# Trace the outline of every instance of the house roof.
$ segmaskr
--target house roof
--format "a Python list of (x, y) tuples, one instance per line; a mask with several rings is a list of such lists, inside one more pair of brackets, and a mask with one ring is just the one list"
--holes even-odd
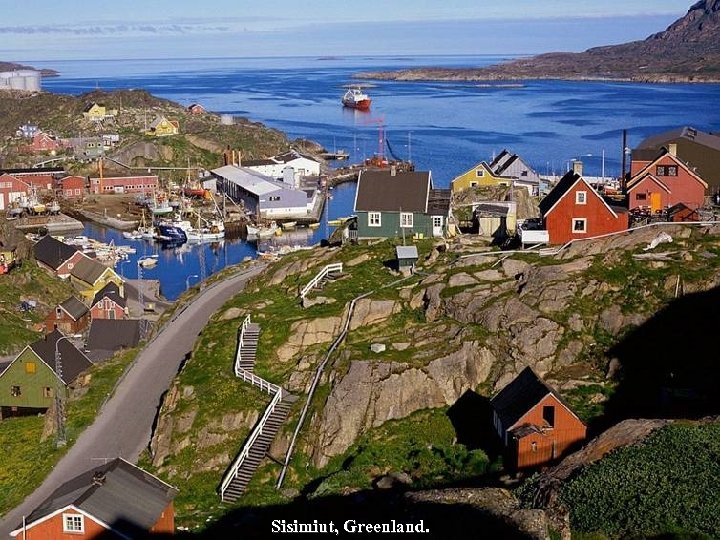
[(91, 304), (94, 305), (105, 297), (107, 297), (114, 301), (117, 304), (122, 307), (126, 307), (126, 299), (121, 296), (119, 288), (116, 283), (111, 281), (106, 284), (95, 296)]
[(568, 171), (548, 194), (540, 201), (539, 208), (542, 216), (545, 217), (556, 205), (579, 181), (586, 185), (589, 192), (600, 200), (610, 213), (617, 217), (618, 212), (609, 205), (597, 192), (592, 186), (579, 175), (572, 171)]
[(438, 215), (447, 216), (449, 213), (451, 197), (451, 190), (447, 189), (430, 189), (428, 204), (427, 213), (431, 215)]
[(136, 320), (128, 320), (94, 319), (91, 324), (86, 345), (87, 350), (94, 350), (113, 351), (125, 348), (131, 348), (136, 346), (143, 337), (143, 327), (144, 321)]
[(626, 187), (628, 193), (637, 187), (644, 179), (649, 179), (657, 184), (668, 193), (671, 192), (667, 185), (654, 175), (649, 172), (645, 172), (647, 173), (641, 175), (637, 175), (632, 179), (628, 183)]
[(268, 176), (262, 174), (249, 168), (231, 165), (227, 165), (210, 171), (215, 175), (226, 179), (258, 197), (283, 189), (290, 189), (290, 187)]
[(514, 154), (493, 169), (494, 174), (498, 175), (502, 175), (505, 170), (513, 163), (519, 159), (519, 156), (516, 154)]
[(494, 170), (494, 168), (498, 166), (503, 160), (508, 159), (511, 155), (508, 151), (507, 149), (503, 149), (491, 162), (489, 165), (490, 168)]
[(482, 214), (499, 217), (504, 217), (508, 214), (510, 209), (508, 205), (487, 203), (480, 203), (475, 207), (474, 214)]
[(4, 361), (0, 362), (0, 376), (2, 375), (7, 368), (11, 365), (13, 361), (11, 360), (7, 361)]
[(666, 149), (662, 149), (657, 155), (657, 156), (644, 166), (630, 181), (632, 183), (635, 178), (651, 171), (652, 167), (656, 165), (662, 158), (668, 157), (697, 181), (707, 189), (708, 185), (702, 178), (693, 171), (678, 157), (672, 154)]
[(572, 410), (557, 392), (540, 379), (530, 367), (525, 367), (515, 379), (504, 387), (490, 402), (493, 409), (500, 419), (504, 428), (508, 429), (515, 425), (523, 416), (546, 396), (550, 393), (572, 413)]
[(269, 165), (275, 165), (279, 164), (274, 160), (269, 158), (262, 158), (264, 159), (244, 160), (241, 162), (243, 167), (249, 167)]
[(69, 506), (75, 507), (129, 538), (137, 536), (138, 528), (148, 531), (154, 526), (167, 506), (174, 500), (178, 490), (154, 476), (120, 458), (116, 458), (108, 463), (89, 470), (66, 482), (57, 489), (26, 518), (27, 526), (31, 527), (37, 521)]
[(651, 136), (643, 140), (636, 148), (641, 150), (650, 149), (657, 149), (673, 141), (681, 138), (689, 140), (712, 149), (720, 151), (720, 135), (701, 131), (689, 126), (684, 126), (665, 132)]
[(70, 271), (70, 274), (74, 277), (86, 283), (93, 284), (110, 268), (88, 257), (82, 257), (73, 267)]
[(412, 245), (413, 246), (396, 246), (396, 255), (397, 259), (418, 259), (418, 252), (416, 246)]
[(76, 321), (88, 312), (88, 308), (85, 304), (75, 297), (71, 295), (71, 297), (59, 304), (59, 305), (72, 319)]
[(89, 368), (92, 364), (86, 356), (71, 343), (66, 339), (61, 339), (66, 336), (56, 329), (41, 339), (31, 344), (30, 347), (35, 353), (40, 358), (54, 371), (56, 370), (55, 361), (55, 355), (56, 347), (61, 356), (62, 366), (62, 376), (58, 375), (65, 384), (71, 383), (80, 373)]
[(104, 105), (100, 105), (94, 102), (87, 104), (83, 110), (83, 112), (88, 112), (94, 107), (97, 105), (98, 107), (102, 107)]
[(427, 171), (405, 172), (397, 171), (394, 176), (390, 170), (365, 170), (360, 173), (357, 187), (354, 211), (365, 211), (418, 212), (427, 213), (429, 193), (432, 187), (431, 173)]
[(56, 270), (60, 265), (71, 257), (78, 249), (74, 246), (68, 245), (48, 235), (46, 235), (35, 244), (33, 248), (35, 259)]

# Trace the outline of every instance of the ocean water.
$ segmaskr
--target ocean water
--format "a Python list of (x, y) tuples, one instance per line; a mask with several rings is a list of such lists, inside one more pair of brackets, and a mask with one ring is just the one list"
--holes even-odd
[[(419, 170), (431, 170), (436, 187), (446, 187), (453, 178), (482, 160), (489, 160), (504, 148), (517, 152), (542, 174), (563, 174), (571, 159), (582, 158), (587, 175), (599, 175), (604, 167), (607, 176), (619, 175), (622, 156), (622, 130), (627, 128), (630, 148), (651, 134), (687, 124), (706, 131), (720, 131), (720, 85), (698, 84), (648, 84), (605, 82), (527, 81), (515, 86), (454, 82), (413, 82), (367, 81), (373, 103), (370, 112), (347, 110), (339, 104), (345, 85), (354, 82), (353, 75), (359, 72), (429, 66), (464, 67), (486, 65), (505, 60), (510, 56), (467, 56), (303, 58), (265, 58), (44, 62), (42, 66), (60, 71), (60, 77), (43, 80), (44, 88), (52, 92), (78, 94), (96, 89), (141, 88), (185, 105), (198, 101), (211, 111), (244, 116), (285, 132), (292, 138), (313, 139), (329, 149), (346, 149), (354, 162), (388, 149), (379, 143), (380, 125), (396, 157), (413, 160)], [(184, 290), (186, 277), (198, 273), (198, 246), (180, 254), (173, 254), (154, 271), (167, 298), (174, 298)], [(353, 186), (338, 187), (329, 211), (331, 218), (348, 215), (352, 211)], [(223, 262), (255, 255), (255, 246), (236, 241), (224, 243), (216, 259)], [(325, 236), (322, 226), (310, 241)], [(206, 265), (208, 260), (217, 254), (207, 252)]]

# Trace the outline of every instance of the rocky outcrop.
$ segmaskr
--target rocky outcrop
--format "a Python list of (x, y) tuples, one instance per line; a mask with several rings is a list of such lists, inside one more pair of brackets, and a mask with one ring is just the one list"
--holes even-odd
[(280, 362), (287, 362), (302, 350), (313, 345), (324, 343), (331, 342), (338, 333), (342, 322), (342, 317), (329, 317), (325, 318), (297, 321), (292, 324), (290, 330), (290, 336), (287, 342), (277, 350), (277, 357)]
[(390, 300), (382, 300), (362, 299), (357, 301), (351, 318), (349, 327), (350, 331), (363, 327), (379, 323), (385, 321), (402, 309), (400, 303)]
[(353, 361), (348, 371), (334, 386), (325, 404), (317, 429), (319, 440), (313, 451), (313, 460), (317, 467), (323, 467), (331, 457), (341, 454), (354, 442), (358, 435), (367, 429), (381, 425), (388, 420), (403, 418), (418, 410), (453, 404), (467, 389), (473, 389), (486, 380), (496, 359), (490, 351), (476, 342), (467, 341), (455, 352), (432, 361), (422, 369), (395, 362), (377, 363), (366, 361)]

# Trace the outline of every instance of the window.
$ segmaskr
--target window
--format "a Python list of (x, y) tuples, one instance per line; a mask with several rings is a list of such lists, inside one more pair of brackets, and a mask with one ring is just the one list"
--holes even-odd
[(647, 194), (645, 193), (637, 193), (636, 196), (636, 200), (639, 201), (646, 201), (647, 199)]
[(577, 191), (575, 195), (576, 195), (576, 204), (581, 205), (585, 205), (586, 203), (587, 192), (585, 191)]
[(442, 216), (433, 216), (432, 221), (433, 219), (433, 227), (436, 228), (441, 228), (442, 226), (443, 219)]
[(12, 386), (11, 387), (11, 396), (14, 397), (18, 397), (22, 394), (20, 386), (14, 385)]
[(531, 451), (533, 452), (537, 452), (537, 442), (533, 441), (532, 443), (531, 441)]
[(478, 183), (474, 181), (471, 181), (470, 183), (470, 187), (477, 187), (478, 185)]
[(555, 406), (543, 406), (543, 419), (549, 427), (555, 427)]
[(587, 219), (585, 218), (572, 218), (572, 233), (586, 233), (587, 231), (586, 225)]
[(403, 228), (412, 228), (413, 226), (413, 214), (411, 213), (400, 213), (400, 226)]
[(678, 172), (677, 171), (677, 167), (675, 166), (667, 166), (667, 176), (677, 176)]
[(54, 393), (52, 387), (44, 387), (43, 390), (43, 397), (46, 398), (52, 398), (54, 397)]
[(678, 171), (677, 166), (673, 165), (658, 165), (656, 168), (656, 172), (657, 176), (678, 176)]
[(61, 319), (62, 317), (62, 309), (59, 307), (57, 307), (56, 310), (56, 317), (57, 319)]
[(279, 201), (280, 199), (280, 197), (278, 196), (270, 196), (269, 199), (269, 201)]
[(527, 170), (523, 170), (521, 173), (522, 178), (523, 177), (527, 177), (528, 176), (528, 172)]
[(63, 514), (63, 532), (80, 533), (84, 533), (84, 521), (82, 515), (74, 514)]
[(371, 227), (380, 227), (381, 225), (381, 213), (377, 212), (369, 212), (368, 215), (368, 226)]
[(25, 365), (25, 369), (26, 373), (31, 374), (37, 373), (36, 372), (36, 363), (34, 362), (26, 362)]
[(484, 175), (484, 170), (482, 169), (477, 169), (476, 172), (476, 176), (479, 177), (483, 177)]

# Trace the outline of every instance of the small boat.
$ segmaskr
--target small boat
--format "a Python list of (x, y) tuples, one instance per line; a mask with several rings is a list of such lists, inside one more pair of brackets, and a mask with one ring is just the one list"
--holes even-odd
[(134, 230), (136, 231), (124, 231), (122, 234), (125, 239), (132, 240), (139, 240), (143, 238), (143, 237), (142, 233), (138, 230)]
[(197, 229), (191, 229), (186, 232), (188, 241), (215, 241), (223, 239), (225, 235), (225, 230), (224, 223), (220, 220), (213, 220), (208, 227), (204, 227)]
[(282, 223), (282, 229), (285, 230), (292, 230), (296, 228), (297, 222), (295, 221), (288, 221), (290, 222), (286, 222)]
[(370, 108), (371, 100), (368, 95), (363, 92), (359, 87), (353, 87), (348, 89), (342, 98), (342, 102), (343, 106), (361, 110), (367, 110)]
[(157, 234), (153, 237), (160, 242), (166, 242), (183, 243), (187, 241), (187, 236), (185, 231), (170, 222), (157, 222), (156, 224)]
[(328, 220), (327, 224), (331, 226), (340, 226), (343, 224), (343, 220), (341, 219), (335, 219), (331, 220)]
[(138, 264), (144, 268), (148, 268), (156, 266), (158, 263), (158, 257), (157, 255), (154, 255), (150, 256), (144, 257), (138, 260)]
[(47, 209), (51, 214), (55, 215), (59, 213), (61, 209), (60, 205), (57, 201), (53, 201), (48, 207)]
[(314, 230), (319, 228), (320, 227), (320, 223), (318, 222), (314, 222), (316, 223), (311, 223), (307, 226), (311, 229)]
[(246, 227), (248, 236), (257, 236), (260, 230), (260, 228), (247, 224)]
[(281, 232), (281, 229), (277, 226), (276, 222), (272, 221), (268, 227), (263, 227), (258, 230), (256, 234), (258, 238), (267, 238), (271, 237), (276, 234), (277, 230)]

